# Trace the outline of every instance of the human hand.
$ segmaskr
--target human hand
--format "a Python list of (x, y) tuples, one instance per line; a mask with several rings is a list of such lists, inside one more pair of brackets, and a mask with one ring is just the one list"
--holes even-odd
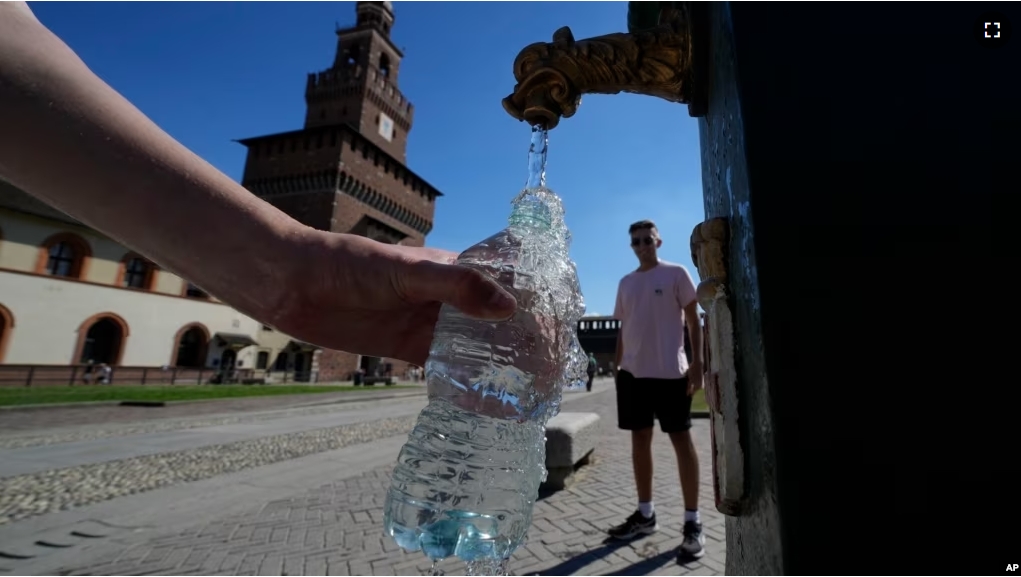
[(291, 260), (284, 268), (290, 272), (282, 280), (286, 288), (275, 311), (268, 311), (265, 321), (290, 336), (324, 347), (361, 354), (398, 359), (422, 366), (426, 362), (441, 304), (450, 304), (469, 316), (500, 321), (510, 317), (516, 309), (515, 299), (481, 272), (452, 264), (458, 255), (444, 250), (384, 244), (354, 235), (330, 233), (308, 229), (294, 243)]
[(703, 370), (701, 362), (696, 361), (690, 365), (687, 371), (687, 378), (688, 382), (687, 391), (687, 395), (691, 396), (699, 390), (703, 388)]

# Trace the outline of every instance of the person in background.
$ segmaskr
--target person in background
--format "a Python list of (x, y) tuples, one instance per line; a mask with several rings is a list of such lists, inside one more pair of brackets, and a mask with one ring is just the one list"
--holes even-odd
[(586, 391), (591, 392), (598, 364), (594, 354), (590, 352), (589, 354), (588, 361), (587, 374), (588, 378), (586, 386)]
[(94, 361), (90, 359), (87, 364), (84, 370), (83, 376), (83, 380), (84, 384), (88, 385), (92, 383), (93, 378), (94, 374)]
[(471, 317), (495, 321), (509, 318), (517, 307), (514, 297), (481, 272), (454, 264), (456, 253), (436, 249), (384, 244), (351, 234), (338, 234), (307, 227), (254, 195), (171, 137), (94, 73), (65, 43), (38, 21), (26, 2), (0, 2), (0, 178), (136, 251), (254, 319), (301, 340), (327, 348), (371, 356), (398, 359), (420, 365), (425, 363), (441, 304), (450, 304)]
[(112, 368), (106, 363), (101, 363), (99, 366), (99, 371), (98, 384), (110, 384), (112, 379)]
[[(702, 352), (696, 288), (690, 275), (683, 266), (658, 259), (658, 249), (663, 242), (653, 221), (643, 220), (629, 226), (630, 244), (639, 262), (638, 267), (619, 282), (614, 317), (621, 322), (616, 351), (616, 383), (619, 427), (631, 432), (633, 465), (638, 498), (638, 509), (621, 524), (608, 530), (611, 536), (625, 539), (659, 530), (653, 500), (653, 471), (652, 446), (654, 421), (658, 419), (661, 430), (669, 435), (678, 462), (685, 513), (679, 560), (703, 557), (705, 541), (698, 506), (700, 479), (698, 457), (690, 434), (692, 395), (702, 387)], [(692, 360), (689, 364), (684, 348), (683, 332), (686, 328), (691, 345)]]

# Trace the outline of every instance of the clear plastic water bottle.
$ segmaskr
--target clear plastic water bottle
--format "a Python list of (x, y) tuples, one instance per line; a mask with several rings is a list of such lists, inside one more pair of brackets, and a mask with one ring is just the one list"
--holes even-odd
[[(429, 399), (398, 458), (384, 510), (384, 529), (405, 551), (420, 551), (435, 560), (456, 556), (466, 561), (507, 559), (524, 540), (531, 523), (533, 505), (545, 473), (545, 425), (558, 411), (564, 384), (580, 377), (585, 360), (577, 341), (576, 324), (585, 310), (575, 267), (568, 255), (570, 240), (560, 199), (544, 186), (541, 168), (537, 184), (534, 177), (514, 201), (508, 227), (460, 254), (458, 263), (487, 273), (518, 299), (518, 310), (508, 321), (492, 322), (473, 319), (448, 306), (442, 307), (425, 369)], [(545, 157), (545, 131), (537, 131), (531, 152), (535, 177), (537, 156)]]

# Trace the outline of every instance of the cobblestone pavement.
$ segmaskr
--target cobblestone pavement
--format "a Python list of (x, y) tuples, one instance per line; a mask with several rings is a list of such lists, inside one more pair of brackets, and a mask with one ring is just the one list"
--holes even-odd
[(264, 437), (256, 439), (148, 455), (0, 478), (0, 525), (34, 516), (91, 504), (179, 483), (203, 479), (384, 438), (410, 431), (414, 425), (415, 415)]
[[(8, 448), (107, 436), (159, 430), (168, 423), (174, 428), (181, 428), (182, 418), (201, 417), (216, 417), (228, 419), (225, 415), (338, 403), (369, 401), (424, 393), (424, 386), (421, 391), (410, 389), (376, 390), (253, 397), (172, 403), (162, 407), (137, 407), (108, 404), (97, 405), (18, 408), (0, 408), (0, 446)], [(138, 424), (129, 428), (128, 424)]]
[[(252, 507), (251, 511), (216, 519), (174, 534), (156, 537), (91, 560), (89, 566), (65, 568), (57, 574), (95, 575), (429, 575), (432, 564), (419, 553), (406, 554), (381, 532), (383, 506), (391, 469), (388, 465), (296, 495)], [(589, 399), (579, 399), (564, 410), (598, 412), (602, 417), (599, 443), (593, 463), (581, 470), (571, 488), (547, 496), (537, 503), (528, 542), (513, 555), (509, 568), (513, 575), (648, 575), (723, 575), (726, 555), (724, 519), (712, 506), (708, 420), (695, 420), (694, 433), (702, 464), (702, 518), (707, 537), (707, 555), (698, 561), (679, 566), (676, 560), (683, 512), (675, 458), (666, 435), (657, 433), (655, 444), (655, 495), (660, 532), (628, 543), (606, 542), (605, 531), (636, 509), (628, 436), (615, 428), (615, 401), (611, 385), (601, 384)], [(464, 574), (464, 565), (448, 559), (435, 567), (447, 574)]]

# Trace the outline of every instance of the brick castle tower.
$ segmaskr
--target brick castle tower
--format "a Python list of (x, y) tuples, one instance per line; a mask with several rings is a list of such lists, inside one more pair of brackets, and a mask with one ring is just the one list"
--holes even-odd
[[(432, 226), (436, 199), (441, 193), (405, 165), (407, 138), (413, 123), (413, 106), (400, 91), (398, 81), (402, 53), (389, 38), (394, 19), (391, 2), (356, 2), (357, 18), (355, 26), (336, 30), (338, 41), (335, 60), (328, 69), (308, 75), (305, 91), (306, 111), (304, 129), (240, 140), (249, 149), (241, 185), (299, 221), (320, 230), (361, 235), (382, 242), (421, 247)], [(360, 365), (371, 376), (377, 367), (390, 363), (395, 377), (402, 375), (406, 366), (403, 362), (360, 356), (340, 351), (322, 351), (316, 362), (320, 381), (345, 380)]]

